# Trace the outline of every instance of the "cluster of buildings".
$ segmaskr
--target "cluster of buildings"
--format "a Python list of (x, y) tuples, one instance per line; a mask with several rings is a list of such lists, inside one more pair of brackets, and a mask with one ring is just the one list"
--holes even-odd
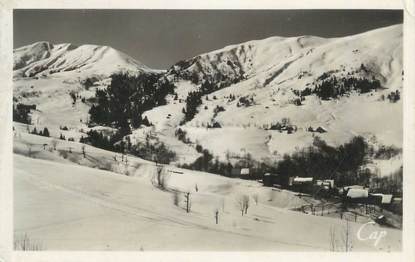
[[(370, 188), (359, 185), (354, 185), (339, 187), (336, 186), (334, 179), (328, 179), (318, 180), (311, 177), (301, 177), (297, 176), (288, 178), (288, 181), (282, 183), (280, 175), (269, 173), (263, 174), (262, 181), (264, 186), (273, 187), (278, 187), (283, 184), (287, 186), (292, 191), (313, 195), (313, 196), (317, 195), (329, 197), (339, 197), (348, 203), (357, 203), (375, 205), (384, 207), (392, 204), (395, 200), (397, 201), (400, 199), (394, 197), (394, 195), (390, 194), (376, 193), (370, 192)], [(233, 168), (231, 173), (232, 177), (248, 178), (252, 175), (249, 168)]]
[[(357, 203), (370, 204), (382, 206), (388, 205), (393, 202), (394, 196), (391, 194), (374, 193), (370, 192), (369, 188), (359, 185), (354, 185), (341, 187), (337, 187), (334, 180), (332, 179), (317, 180), (312, 177), (300, 177), (289, 177), (288, 182), (288, 188), (293, 191), (315, 195), (321, 193), (328, 195), (339, 196), (346, 201), (350, 203)], [(271, 187), (281, 185), (280, 177), (276, 174), (266, 173), (263, 177), (263, 182), (264, 186), (269, 186)]]

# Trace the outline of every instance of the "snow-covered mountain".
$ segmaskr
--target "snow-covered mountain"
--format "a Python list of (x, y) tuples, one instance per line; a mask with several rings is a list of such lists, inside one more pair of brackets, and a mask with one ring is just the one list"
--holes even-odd
[(140, 62), (119, 51), (107, 46), (89, 45), (76, 46), (70, 43), (58, 44), (55, 45), (48, 42), (38, 42), (33, 44), (21, 47), (14, 50), (14, 63), (13, 68), (15, 77), (46, 77), (49, 75), (65, 72), (77, 73), (87, 75), (109, 75), (112, 73), (120, 71), (141, 72), (148, 72), (152, 70)]
[[(155, 126), (157, 136), (182, 157), (180, 161), (192, 161), (199, 155), (191, 144), (185, 144), (173, 135), (178, 127), (186, 131), (191, 142), (200, 144), (215, 155), (223, 158), (230, 153), (236, 155), (248, 152), (258, 159), (281, 156), (311, 144), (315, 136), (319, 136), (330, 144), (339, 145), (358, 135), (362, 135), (380, 145), (392, 145), (402, 149), (402, 99), (389, 99), (402, 91), (402, 25), (395, 25), (351, 36), (335, 38), (324, 38), (311, 36), (289, 37), (272, 37), (262, 40), (256, 40), (230, 46), (178, 62), (165, 72), (153, 70), (122, 53), (111, 48), (88, 45), (77, 47), (67, 44), (54, 45), (44, 42), (16, 49), (14, 68), (14, 102), (38, 105), (33, 114), (34, 124), (51, 127), (68, 126), (75, 138), (84, 134), (78, 130), (87, 130), (85, 123), (91, 103), (73, 103), (69, 92), (73, 92), (87, 100), (94, 97), (96, 89), (108, 85), (108, 79), (101, 77), (89, 91), (82, 84), (83, 79), (98, 75), (109, 76), (112, 72), (122, 71), (164, 74), (165, 78), (175, 84), (177, 96), (169, 96), (167, 105), (156, 107), (144, 113)], [(204, 93), (196, 113), (192, 119), (183, 124), (185, 101), (190, 91), (200, 90), (203, 82), (211, 82), (211, 89)], [(272, 126), (287, 120), (296, 131), (272, 130)], [(329, 80), (334, 90), (328, 97), (321, 94), (322, 85)], [(362, 91), (357, 82), (364, 80), (370, 84), (379, 83), (377, 87)], [(132, 132), (131, 139), (140, 139), (147, 129), (139, 129)], [(326, 131), (322, 133), (313, 132), (319, 127)], [(215, 123), (222, 128), (206, 128)], [(395, 169), (400, 160), (389, 169)]]
[[(274, 37), (233, 45), (178, 62), (166, 71), (153, 70), (125, 54), (109, 47), (86, 45), (78, 47), (68, 44), (37, 43), (14, 50), (13, 124), (15, 249), (54, 250), (183, 250), (230, 251), (234, 250), (283, 251), (349, 251), (344, 239), (350, 235), (350, 251), (401, 251), (402, 227), (401, 216), (390, 210), (374, 208), (369, 214), (362, 212), (361, 205), (345, 207), (337, 198), (295, 193), (292, 187), (278, 188), (263, 186), (262, 182), (232, 177), (235, 169), (248, 167), (256, 177), (275, 172), (282, 178), (290, 176), (311, 176), (315, 179), (334, 178), (337, 187), (372, 184), (369, 178), (385, 177), (380, 183), (383, 188), (393, 179), (390, 190), (399, 194), (402, 171), (402, 24), (336, 39), (310, 36), (290, 37)], [(388, 236), (382, 239), (363, 241), (358, 237), (362, 228), (381, 215), (396, 228), (378, 227)], [(323, 145), (338, 146), (349, 142), (357, 136), (365, 137), (343, 147), (331, 148)], [(298, 151), (301, 159), (283, 157)], [(128, 72), (129, 76), (112, 74)], [(311, 157), (301, 152), (314, 152)], [(116, 149), (127, 149), (122, 154)], [(104, 120), (92, 116), (103, 116)]]
[[(176, 81), (178, 97), (185, 100), (189, 91), (199, 90), (203, 81), (207, 80), (213, 83), (214, 88), (213, 92), (202, 96), (202, 103), (193, 119), (182, 126), (191, 141), (199, 143), (204, 147), (224, 158), (229, 152), (239, 155), (249, 152), (258, 159), (269, 157), (281, 156), (311, 144), (315, 136), (320, 136), (330, 144), (339, 145), (359, 134), (380, 144), (402, 147), (402, 100), (391, 102), (387, 97), (402, 90), (402, 25), (396, 25), (352, 36), (325, 39), (311, 36), (289, 37), (273, 37), (230, 46), (180, 62), (168, 70), (167, 76)], [(362, 80), (379, 81), (381, 87), (368, 92), (353, 90), (335, 98), (324, 99), (313, 93), (322, 82), (336, 78), (337, 84), (336, 88), (342, 89), (347, 81)], [(146, 113), (153, 123), (159, 124), (159, 129), (169, 133), (169, 126), (178, 126), (183, 117), (182, 111), (184, 103), (173, 100), (169, 105), (154, 109)], [(287, 118), (297, 131), (289, 134), (285, 131), (265, 130)], [(309, 132), (310, 126), (313, 130), (321, 127), (328, 132), (323, 133)], [(222, 128), (205, 128), (218, 122)]]
[(228, 85), (246, 80), (256, 79), (259, 85), (266, 87), (285, 86), (295, 89), (303, 89), (307, 83), (325, 73), (347, 74), (354, 73), (353, 70), (364, 64), (371, 70), (367, 73), (379, 78), (384, 86), (401, 86), (402, 62), (402, 25), (396, 25), (352, 36), (337, 38), (323, 38), (311, 36), (289, 37), (273, 37), (262, 40), (257, 40), (230, 46), (194, 57), (180, 62), (173, 66), (168, 73), (176, 78), (190, 80), (198, 85), (205, 79), (219, 84)]
[[(88, 111), (92, 104), (85, 101), (95, 96), (95, 90), (107, 87), (111, 80), (110, 76), (115, 73), (127, 73), (135, 75), (142, 74), (159, 74), (164, 71), (151, 69), (142, 63), (123, 53), (108, 46), (86, 45), (76, 46), (72, 44), (54, 44), (47, 42), (38, 42), (33, 44), (14, 49), (14, 102), (23, 104), (36, 105), (37, 109), (32, 112), (32, 123), (40, 125), (45, 125), (55, 128), (61, 126), (68, 126), (76, 130), (87, 128), (86, 123), (89, 117)], [(76, 97), (76, 101), (71, 97)]]

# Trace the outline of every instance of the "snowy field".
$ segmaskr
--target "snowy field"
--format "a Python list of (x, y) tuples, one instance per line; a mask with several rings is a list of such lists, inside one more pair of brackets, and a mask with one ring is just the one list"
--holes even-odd
[[(22, 133), (15, 140), (14, 174), (15, 188), (15, 238), (27, 235), (30, 240), (47, 250), (219, 250), (225, 251), (238, 250), (323, 251), (331, 248), (330, 232), (334, 227), (338, 250), (344, 248), (341, 244), (346, 226), (345, 220), (303, 214), (289, 209), (308, 203), (288, 191), (275, 191), (263, 187), (257, 182), (232, 179), (206, 173), (178, 169), (170, 166), (166, 166), (167, 176), (166, 190), (161, 190), (152, 183), (156, 171), (153, 163), (129, 156), (129, 161), (134, 168), (130, 170), (130, 176), (98, 169), (113, 157), (114, 153), (90, 147), (86, 148), (87, 158), (83, 159), (79, 144), (60, 140), (56, 150), (48, 150), (51, 139)], [(401, 231), (376, 226), (367, 226), (362, 235), (380, 230), (388, 233), (375, 247), (373, 240), (363, 241), (358, 240), (356, 232), (363, 224), (349, 222), (352, 251), (395, 251), (401, 249)], [(175, 190), (191, 193), (191, 212), (186, 213), (183, 193), (178, 194), (178, 205), (174, 205)], [(247, 215), (242, 216), (237, 201), (243, 194), (249, 196), (250, 204)], [(33, 147), (32, 157), (28, 157), (25, 145), (29, 143), (39, 143), (41, 137), (48, 146), (44, 151), (42, 147)], [(63, 158), (58, 152), (63, 149), (67, 150), (68, 146), (72, 147), (72, 154), (80, 156)], [(102, 161), (94, 163), (96, 168), (91, 168), (93, 154)], [(215, 214), (218, 210), (218, 224), (215, 223)]]
[[(132, 156), (127, 156), (75, 142), (56, 139), (61, 135), (77, 141), (92, 129), (102, 130), (104, 134), (110, 133), (111, 127), (89, 126), (89, 111), (94, 101), (96, 91), (109, 87), (112, 73), (161, 74), (175, 84), (175, 95), (168, 95), (166, 105), (158, 106), (143, 112), (153, 126), (134, 129), (129, 137), (133, 145), (144, 140), (149, 133), (178, 155), (177, 163), (192, 163), (200, 156), (195, 145), (201, 146), (222, 161), (233, 161), (249, 153), (257, 161), (277, 161), (285, 154), (290, 154), (311, 145), (316, 135), (332, 146), (338, 146), (357, 136), (362, 136), (374, 147), (391, 146), (402, 150), (402, 99), (391, 102), (388, 96), (393, 92), (402, 91), (402, 25), (395, 25), (352, 36), (337, 38), (323, 38), (310, 36), (276, 37), (242, 43), (199, 55), (184, 62), (188, 67), (173, 66), (186, 76), (221, 77), (232, 82), (202, 96), (195, 117), (183, 124), (187, 93), (200, 89), (202, 84), (174, 74), (171, 70), (153, 70), (125, 54), (107, 46), (37, 43), (14, 50), (13, 104), (36, 105), (31, 112), (31, 125), (14, 123), (14, 224), (16, 242), (26, 238), (41, 250), (97, 250), (248, 251), (344, 251), (346, 244), (353, 251), (400, 251), (402, 231), (375, 225), (364, 226), (370, 219), (366, 215), (352, 223), (340, 219), (338, 212), (325, 216), (316, 216), (292, 210), (320, 201), (298, 196), (294, 192), (264, 187), (260, 182), (228, 178), (213, 174), (182, 169), (169, 164), (163, 167), (164, 188), (157, 185), (157, 167), (155, 163)], [(305, 95), (298, 105), (295, 101), (306, 87), (315, 89), (323, 75), (339, 78), (378, 79), (382, 87), (366, 93), (352, 91), (339, 98), (323, 100), (315, 94)], [(367, 165), (381, 176), (388, 176), (402, 167), (402, 152), (388, 159), (374, 159)], [(270, 126), (285, 119), (296, 128), (294, 133), (270, 130)], [(27, 134), (35, 128), (39, 131), (46, 127), (51, 137)], [(186, 132), (186, 143), (174, 136), (178, 127)], [(249, 206), (245, 214), (241, 209), (242, 199), (248, 199)], [(307, 131), (321, 126), (327, 132), (319, 133)], [(206, 128), (213, 123), (219, 124), (221, 128)], [(252, 102), (241, 106), (241, 98)], [(186, 192), (190, 199), (187, 213)], [(95, 78), (90, 87), (84, 83)]]

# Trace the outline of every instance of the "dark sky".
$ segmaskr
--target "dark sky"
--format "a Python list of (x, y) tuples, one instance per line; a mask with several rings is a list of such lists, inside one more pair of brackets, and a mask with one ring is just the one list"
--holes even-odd
[(403, 12), (398, 10), (226, 10), (14, 10), (14, 47), (18, 47), (38, 41), (48, 41), (53, 43), (94, 44), (111, 46), (126, 53), (153, 68), (166, 68), (180, 60), (229, 45), (256, 39), (261, 39), (273, 36), (286, 36), (315, 35), (325, 37), (335, 37), (354, 34), (381, 27), (401, 23), (403, 19)]

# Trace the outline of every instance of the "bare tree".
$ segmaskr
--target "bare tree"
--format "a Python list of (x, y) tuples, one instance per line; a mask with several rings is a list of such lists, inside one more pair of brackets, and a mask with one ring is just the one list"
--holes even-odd
[(32, 152), (33, 144), (26, 144), (26, 146), (28, 150), (28, 156), (31, 157), (32, 157)]
[(86, 158), (86, 153), (85, 149), (86, 149), (85, 145), (82, 145), (81, 149), (82, 151), (83, 157)]
[(253, 193), (253, 197), (252, 195), (254, 201), (256, 205), (258, 205), (259, 197), (259, 196), (256, 192), (254, 195)]
[(245, 210), (245, 214), (247, 214), (248, 209), (250, 205), (249, 195), (248, 197), (248, 195), (244, 195), (243, 198), (244, 206)]
[(350, 221), (346, 220), (346, 225), (342, 227), (340, 232), (336, 231), (335, 227), (333, 226), (330, 228), (329, 233), (329, 239), (330, 251), (335, 252), (350, 252), (352, 249), (352, 242), (350, 236), (350, 227), (349, 222)]
[(334, 226), (331, 226), (329, 230), (329, 237), (330, 251), (335, 252), (337, 251), (337, 245), (338, 247), (336, 236), (336, 232)]
[(237, 205), (240, 211), (241, 211), (241, 215), (247, 214), (247, 211), (249, 207), (249, 196), (245, 195), (243, 195), (237, 198)]
[(68, 153), (65, 151), (63, 150), (59, 152), (59, 155), (63, 157), (65, 159), (69, 158), (68, 157)]
[(352, 245), (350, 237), (350, 227), (349, 222), (350, 221), (346, 220), (346, 224), (344, 228), (343, 229), (342, 239), (342, 243), (344, 247), (344, 251), (347, 252), (351, 251)]
[(239, 209), (241, 212), (241, 216), (245, 215), (244, 214), (244, 211), (245, 209), (242, 197), (241, 197), (237, 199), (237, 205)]
[(157, 186), (161, 189), (166, 189), (167, 183), (167, 179), (168, 179), (166, 171), (164, 166), (160, 165), (157, 165), (156, 168), (156, 178)]
[(129, 167), (127, 158), (124, 160), (126, 160), (124, 164), (124, 171), (125, 175), (129, 176), (130, 175), (129, 171)]
[(174, 191), (173, 194), (173, 202), (175, 206), (179, 206), (180, 198), (179, 191)]
[(56, 150), (57, 144), (58, 146), (58, 141), (55, 139), (54, 138), (51, 142), (53, 150)]
[(19, 237), (15, 237), (14, 242), (14, 250), (29, 251), (39, 251), (43, 249), (43, 245), (40, 242), (30, 239), (26, 233), (24, 236)]
[(186, 192), (185, 194), (184, 192), (185, 200), (186, 208), (186, 212), (189, 213), (191, 209), (191, 203), (190, 196), (190, 192)]

